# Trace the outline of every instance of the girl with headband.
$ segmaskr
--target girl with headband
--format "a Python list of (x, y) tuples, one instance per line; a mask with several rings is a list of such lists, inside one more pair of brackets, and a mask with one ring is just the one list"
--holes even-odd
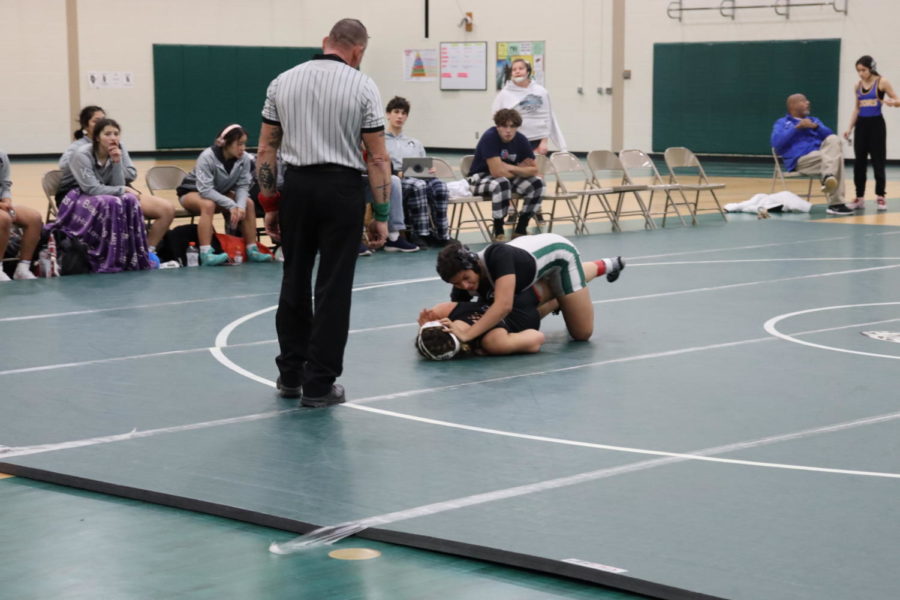
[(212, 247), (213, 217), (217, 212), (226, 214), (228, 229), (239, 232), (246, 245), (246, 256), (252, 262), (267, 262), (273, 259), (271, 255), (260, 252), (256, 243), (256, 214), (254, 204), (249, 195), (253, 173), (251, 157), (246, 152), (247, 132), (238, 124), (232, 124), (223, 129), (212, 145), (199, 155), (195, 167), (185, 178), (177, 190), (179, 201), (186, 210), (195, 215), (199, 215), (198, 232), (201, 265), (210, 266), (219, 265), (229, 261), (226, 253), (216, 253)]

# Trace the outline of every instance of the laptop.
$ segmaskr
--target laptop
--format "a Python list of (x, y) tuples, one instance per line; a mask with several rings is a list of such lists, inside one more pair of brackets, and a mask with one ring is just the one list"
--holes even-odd
[(433, 159), (428, 157), (420, 158), (403, 158), (401, 168), (401, 177), (424, 178), (432, 178), (435, 176), (430, 173), (433, 163)]

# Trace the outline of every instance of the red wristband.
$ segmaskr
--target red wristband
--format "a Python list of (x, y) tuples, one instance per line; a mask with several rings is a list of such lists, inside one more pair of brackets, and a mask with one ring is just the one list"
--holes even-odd
[(258, 193), (257, 198), (260, 204), (266, 213), (271, 212), (275, 212), (279, 210), (279, 206), (281, 195), (277, 190), (273, 196), (265, 196), (262, 192)]

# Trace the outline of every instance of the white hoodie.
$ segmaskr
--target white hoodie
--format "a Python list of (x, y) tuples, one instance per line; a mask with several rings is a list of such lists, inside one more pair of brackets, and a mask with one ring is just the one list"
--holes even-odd
[(521, 114), (523, 123), (519, 131), (530, 141), (548, 138), (562, 151), (566, 151), (566, 143), (552, 110), (548, 92), (544, 87), (532, 80), (527, 87), (520, 87), (510, 79), (498, 94), (495, 99), (492, 106), (492, 115), (502, 108), (513, 108)]

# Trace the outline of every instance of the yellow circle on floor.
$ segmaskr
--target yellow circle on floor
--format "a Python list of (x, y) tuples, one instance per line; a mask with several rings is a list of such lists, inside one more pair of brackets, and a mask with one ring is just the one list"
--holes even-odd
[(348, 548), (344, 549), (340, 549), (329, 552), (329, 557), (341, 560), (366, 560), (376, 558), (382, 554), (379, 551), (365, 548)]

